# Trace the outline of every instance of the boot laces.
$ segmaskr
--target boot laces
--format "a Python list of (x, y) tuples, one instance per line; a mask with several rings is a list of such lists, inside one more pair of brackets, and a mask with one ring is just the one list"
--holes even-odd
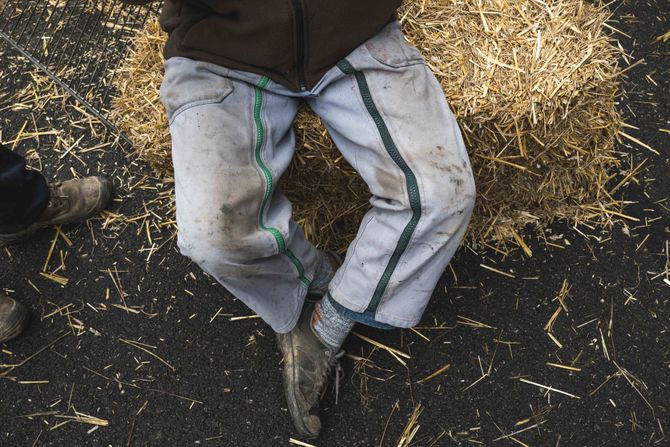
[(338, 403), (339, 395), (339, 384), (343, 370), (340, 364), (340, 359), (344, 356), (345, 352), (343, 349), (336, 354), (331, 356), (331, 351), (328, 350), (324, 352), (327, 358), (327, 363), (326, 367), (320, 370), (315, 386), (316, 389), (321, 390), (321, 395), (326, 389), (322, 390), (332, 370), (335, 374), (334, 388), (336, 396), (336, 404)]
[(60, 191), (60, 187), (62, 186), (62, 182), (57, 182), (49, 185), (49, 196), (48, 207), (62, 207), (69, 198), (69, 197), (65, 195)]

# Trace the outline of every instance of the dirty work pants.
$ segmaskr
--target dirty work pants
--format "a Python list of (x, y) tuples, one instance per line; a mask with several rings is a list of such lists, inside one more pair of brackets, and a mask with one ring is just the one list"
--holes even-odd
[(4, 146), (0, 145), (0, 233), (12, 233), (20, 231), (29, 226), (37, 219), (47, 206), (49, 195), (47, 183), (43, 176), (38, 171), (27, 170), (24, 158)]
[(175, 176), (179, 249), (253, 310), (278, 333), (290, 331), (296, 323), (317, 264), (318, 252), (291, 218), (291, 205), (277, 186), (294, 155), (295, 137), (292, 124), (300, 102), (305, 101), (322, 119), (342, 155), (358, 171), (369, 187), (372, 205), (328, 289), (333, 300), (346, 309), (395, 327), (409, 327), (418, 323), (437, 282), (462, 239), (474, 205), (475, 188), (468, 157), (458, 127), (439, 84), (416, 49), (406, 43), (397, 23), (392, 23), (337, 64), (310, 91), (294, 92), (260, 75), (232, 70), (213, 64), (175, 57), (166, 61), (161, 97), (169, 117)]

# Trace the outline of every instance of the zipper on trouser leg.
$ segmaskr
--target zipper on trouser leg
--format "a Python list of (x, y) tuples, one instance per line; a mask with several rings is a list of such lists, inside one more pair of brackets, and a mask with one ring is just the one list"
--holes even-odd
[(381, 115), (374, 102), (366, 79), (363, 73), (357, 70), (345, 59), (336, 65), (344, 73), (355, 77), (364, 104), (368, 112), (373, 119), (382, 139), (385, 149), (391, 158), (402, 171), (405, 176), (412, 216), (401, 234), (395, 249), (380, 279), (374, 292), (370, 303), (366, 311), (375, 312), (403, 253), (407, 248), (421, 216), (421, 204), (418, 184), (415, 176), (399, 152)]
[(263, 94), (262, 89), (266, 87), (269, 81), (269, 77), (263, 76), (255, 87), (254, 119), (256, 127), (256, 133), (255, 160), (262, 172), (265, 179), (265, 192), (258, 217), (258, 224), (261, 229), (270, 233), (275, 238), (279, 253), (287, 257), (292, 263), (298, 272), (300, 281), (307, 286), (311, 285), (311, 280), (305, 276), (305, 271), (303, 266), (299, 260), (291, 251), (287, 249), (285, 241), (280, 231), (273, 227), (267, 227), (264, 223), (264, 215), (267, 204), (273, 192), (274, 185), (271, 173), (263, 161), (261, 154), (263, 144), (265, 137), (265, 133), (261, 117), (261, 112), (263, 104)]

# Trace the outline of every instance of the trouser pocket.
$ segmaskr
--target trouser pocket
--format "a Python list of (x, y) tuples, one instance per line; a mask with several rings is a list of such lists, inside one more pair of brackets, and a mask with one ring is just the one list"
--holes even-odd
[(211, 71), (203, 64), (195, 64), (187, 58), (171, 58), (165, 62), (165, 76), (160, 91), (160, 97), (166, 111), (170, 124), (182, 112), (196, 106), (221, 102), (233, 92), (233, 82), (229, 79)]
[(370, 55), (378, 62), (384, 65), (394, 68), (399, 68), (423, 63), (424, 61), (420, 51), (407, 42), (401, 30), (398, 22), (392, 22), (364, 44)]

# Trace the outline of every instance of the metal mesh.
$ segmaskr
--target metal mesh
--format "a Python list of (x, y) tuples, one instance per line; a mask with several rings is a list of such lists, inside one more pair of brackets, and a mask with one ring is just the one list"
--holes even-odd
[(126, 5), (114, 0), (4, 0), (0, 0), (0, 39), (20, 53), (84, 105), (86, 109), (118, 134), (118, 129), (107, 119), (113, 78), (117, 67), (125, 55), (131, 37), (138, 29), (142, 28), (149, 14), (156, 11), (146, 7)]

